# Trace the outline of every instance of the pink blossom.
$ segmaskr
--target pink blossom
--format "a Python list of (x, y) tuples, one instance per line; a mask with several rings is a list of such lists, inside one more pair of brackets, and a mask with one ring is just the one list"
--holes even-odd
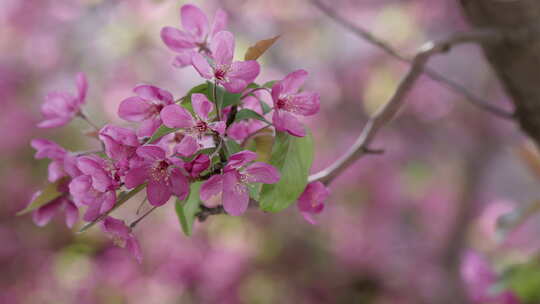
[(227, 31), (221, 31), (216, 34), (210, 45), (211, 55), (207, 58), (198, 53), (194, 54), (192, 58), (192, 63), (194, 67), (203, 78), (215, 80), (231, 93), (238, 93), (244, 90), (249, 84), (253, 82), (260, 72), (260, 67), (257, 61), (253, 60), (245, 61), (237, 61), (233, 62), (235, 43), (233, 34)]
[(255, 152), (245, 150), (231, 155), (223, 171), (223, 175), (214, 175), (204, 183), (201, 187), (200, 197), (203, 202), (211, 201), (216, 196), (220, 196), (225, 211), (231, 215), (242, 215), (246, 210), (249, 203), (249, 197), (248, 184), (257, 183), (273, 184), (278, 182), (280, 178), (280, 174), (276, 168), (268, 164), (261, 162), (257, 162), (251, 163), (258, 157)]
[(121, 161), (126, 161), (134, 155), (137, 148), (140, 144), (137, 138), (136, 134), (132, 129), (110, 125), (105, 125), (99, 132), (99, 136), (100, 140), (104, 143), (106, 153), (108, 157), (114, 160)]
[(305, 129), (295, 116), (296, 115), (308, 116), (316, 114), (319, 110), (320, 104), (320, 98), (318, 93), (312, 92), (298, 92), (299, 88), (302, 86), (306, 79), (308, 74), (305, 70), (298, 70), (289, 74), (283, 79), (272, 86), (272, 97), (274, 105), (273, 123), (277, 131), (285, 131), (294, 136), (303, 137), (306, 133)]
[(162, 110), (161, 117), (165, 126), (172, 128), (182, 128), (184, 136), (179, 143), (175, 146), (174, 151), (182, 156), (190, 156), (198, 150), (200, 146), (199, 142), (202, 141), (204, 136), (210, 135), (214, 132), (221, 135), (225, 132), (225, 122), (221, 121), (211, 122), (209, 115), (214, 109), (214, 104), (210, 102), (204, 94), (195, 93), (191, 96), (195, 117), (184, 108), (176, 104), (169, 105)]
[(132, 122), (142, 122), (137, 132), (138, 136), (143, 137), (151, 136), (162, 123), (160, 116), (161, 110), (166, 106), (174, 103), (173, 95), (169, 92), (163, 89), (150, 85), (139, 85), (133, 89), (137, 96), (130, 97), (122, 101), (118, 110), (118, 115), (123, 119)]
[(304, 191), (298, 199), (298, 208), (305, 220), (314, 225), (318, 223), (313, 216), (313, 215), (321, 213), (324, 209), (326, 200), (330, 194), (329, 190), (325, 187), (323, 183), (319, 182), (313, 182), (308, 184)]
[(49, 128), (62, 126), (70, 122), (74, 117), (80, 113), (80, 107), (84, 104), (87, 91), (87, 80), (85, 74), (79, 73), (76, 78), (77, 90), (77, 95), (74, 96), (68, 92), (58, 91), (54, 91), (46, 95), (45, 100), (41, 108), (41, 111), (46, 120), (39, 123), (37, 127), (44, 128)]
[[(41, 227), (46, 225), (56, 215), (63, 210), (65, 214), (65, 221), (67, 226), (71, 228), (77, 220), (79, 215), (78, 209), (72, 201), (68, 198), (69, 190), (68, 192), (67, 182), (64, 182), (58, 185), (58, 190), (63, 194), (47, 203), (34, 211), (32, 215), (33, 220), (36, 225)], [(37, 191), (33, 196), (30, 202), (34, 201), (41, 193), (41, 191)]]
[(209, 156), (205, 154), (200, 154), (196, 157), (192, 160), (192, 161), (184, 163), (183, 167), (184, 169), (191, 177), (195, 178), (199, 176), (201, 172), (202, 172), (209, 168), (211, 162)]
[(194, 53), (201, 52), (208, 54), (210, 51), (208, 45), (209, 41), (213, 40), (214, 35), (225, 28), (227, 23), (227, 14), (222, 10), (218, 10), (215, 15), (213, 24), (210, 26), (208, 19), (204, 13), (196, 6), (188, 4), (183, 6), (180, 11), (181, 21), (184, 31), (171, 27), (164, 27), (161, 31), (161, 37), (163, 41), (167, 46), (171, 50), (178, 53), (174, 61), (173, 65), (177, 67), (184, 67), (191, 64), (191, 59)]
[[(227, 135), (232, 138), (238, 141), (241, 141), (247, 138), (248, 136), (265, 127), (265, 123), (259, 120), (253, 119), (249, 119), (236, 122), (227, 128)], [(263, 115), (263, 110), (257, 96), (247, 96), (243, 100), (241, 107), (241, 109), (248, 109), (253, 111), (259, 114)], [(256, 91), (254, 94), (258, 96), (263, 91)]]
[(164, 149), (156, 145), (147, 145), (137, 148), (136, 154), (144, 160), (138, 166), (130, 169), (125, 178), (125, 186), (128, 188), (133, 188), (148, 181), (147, 188), (147, 196), (150, 203), (155, 206), (160, 206), (166, 203), (173, 194), (177, 196), (181, 200), (185, 199), (189, 191), (189, 184), (187, 178), (177, 166), (182, 165), (182, 160), (172, 157), (167, 157)]
[(139, 243), (135, 237), (132, 233), (131, 228), (129, 227), (122, 221), (109, 216), (106, 216), (101, 223), (102, 230), (112, 236), (114, 243), (120, 247), (125, 248), (134, 256), (139, 263), (143, 262), (142, 261), (142, 254)]
[(112, 209), (116, 202), (116, 191), (120, 185), (120, 177), (117, 173), (113, 164), (95, 155), (90, 155), (77, 158), (77, 166), (83, 174), (73, 179), (69, 185), (69, 189), (75, 203), (79, 205), (83, 204), (89, 206), (83, 218), (85, 221), (92, 221)]
[(48, 158), (52, 160), (48, 168), (48, 178), (49, 182), (54, 182), (65, 176), (75, 177), (81, 174), (81, 173), (76, 166), (76, 157), (55, 143), (45, 139), (35, 139), (31, 141), (31, 146), (37, 151), (34, 158), (39, 159)]

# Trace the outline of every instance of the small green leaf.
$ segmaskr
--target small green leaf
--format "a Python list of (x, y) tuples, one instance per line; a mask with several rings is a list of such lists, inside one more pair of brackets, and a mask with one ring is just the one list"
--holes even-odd
[(40, 192), (26, 208), (18, 212), (17, 215), (22, 215), (32, 211), (41, 207), (62, 195), (62, 192), (58, 191), (59, 185), (66, 182), (65, 177), (55, 182), (47, 184), (44, 189), (40, 191)]
[(256, 119), (267, 123), (270, 124), (263, 116), (256, 112), (252, 110), (248, 109), (242, 109), (236, 114), (235, 121), (238, 121), (250, 119)]
[(191, 184), (190, 189), (190, 193), (188, 197), (185, 201), (181, 201), (177, 199), (175, 206), (176, 212), (181, 225), (183, 231), (186, 236), (191, 236), (194, 222), (196, 217), (195, 216), (200, 210), (199, 206), (200, 202), (199, 193), (202, 182), (196, 182)]
[(532, 260), (524, 263), (510, 266), (510, 268), (503, 273), (503, 279), (504, 285), (516, 294), (523, 303), (540, 303), (540, 263), (535, 259)]
[(260, 196), (260, 205), (262, 210), (266, 211), (277, 212), (286, 208), (295, 202), (304, 190), (307, 184), (309, 172), (313, 158), (313, 144), (311, 134), (308, 134), (304, 137), (295, 137), (283, 132), (277, 132), (272, 150), (272, 154), (270, 163), (280, 171), (281, 177), (278, 183), (274, 184), (264, 184)]
[(264, 115), (265, 114), (266, 114), (273, 110), (272, 109), (267, 103), (261, 100), (259, 100), (259, 102), (263, 110)]
[(240, 93), (231, 93), (225, 90), (223, 87), (219, 86), (217, 87), (216, 91), (218, 102), (215, 102), (213, 98), (213, 92), (214, 84), (212, 83), (208, 83), (209, 100), (213, 101), (215, 104), (220, 105), (221, 109), (233, 105), (237, 105), (240, 103), (242, 94)]
[(230, 139), (228, 139), (224, 142), (227, 148), (227, 152), (229, 153), (229, 156), (236, 153), (241, 151), (242, 149), (240, 145), (235, 141)]
[(97, 219), (84, 225), (78, 232), (80, 233), (84, 232), (90, 228), (110, 214), (112, 212), (122, 205), (134, 196), (139, 192), (146, 187), (146, 183), (144, 183), (131, 190), (127, 192), (123, 191), (117, 196), (117, 200), (116, 203), (112, 209), (98, 217)]
[(175, 132), (179, 130), (179, 128), (170, 128), (164, 125), (161, 125), (154, 133), (151, 137), (146, 143), (147, 144), (153, 143), (162, 137), (168, 134)]
[(249, 89), (254, 89), (262, 87), (258, 84), (253, 82), (254, 83), (250, 83), (247, 87)]
[(270, 88), (279, 80), (271, 80), (273, 81), (269, 81), (263, 84), (262, 87), (269, 88)]

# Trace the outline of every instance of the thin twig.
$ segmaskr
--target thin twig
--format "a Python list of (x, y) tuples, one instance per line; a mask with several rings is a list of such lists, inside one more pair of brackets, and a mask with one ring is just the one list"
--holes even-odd
[[(348, 29), (356, 35), (376, 46), (382, 50), (387, 54), (403, 62), (410, 64), (414, 64), (414, 59), (409, 58), (401, 54), (387, 43), (361, 27), (344, 18), (331, 8), (320, 0), (311, 0), (312, 3), (325, 14), (337, 23)], [(493, 105), (472, 93), (467, 88), (456, 82), (447, 78), (434, 70), (426, 67), (422, 72), (434, 80), (444, 85), (450, 89), (458, 93), (467, 98), (470, 103), (501, 118), (508, 119), (512, 119), (516, 116), (514, 114)]]
[(85, 121), (93, 128), (98, 132), (99, 132), (100, 128), (94, 123), (93, 123), (82, 111), (78, 113), (78, 116)]
[(155, 210), (158, 206), (154, 206), (138, 218), (132, 222), (129, 226), (132, 229), (141, 221), (147, 216)]
[(344, 170), (361, 157), (366, 154), (370, 154), (371, 149), (369, 147), (375, 136), (379, 130), (393, 119), (404, 102), (406, 96), (418, 79), (422, 74), (427, 62), (432, 55), (449, 51), (452, 46), (459, 44), (490, 40), (497, 40), (501, 38), (497, 32), (489, 31), (473, 31), (475, 32), (461, 33), (457, 34), (446, 40), (437, 43), (431, 42), (424, 45), (413, 59), (410, 70), (402, 79), (393, 95), (388, 102), (384, 105), (369, 119), (355, 143), (344, 155), (328, 167), (317, 173), (310, 176), (308, 181), (320, 181), (327, 185)]

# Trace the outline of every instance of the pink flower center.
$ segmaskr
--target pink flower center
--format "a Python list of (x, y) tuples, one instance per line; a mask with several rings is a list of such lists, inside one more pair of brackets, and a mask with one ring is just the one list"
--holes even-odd
[(224, 81), (225, 79), (226, 74), (226, 70), (221, 68), (219, 68), (214, 71), (214, 76), (217, 80)]
[(153, 168), (151, 169), (150, 176), (154, 181), (163, 181), (167, 179), (169, 175), (168, 172), (169, 163), (167, 161), (163, 160), (158, 162), (157, 162)]
[(207, 132), (209, 128), (207, 123), (201, 120), (200, 119), (194, 127), (197, 132), (201, 134)]
[(164, 105), (162, 104), (154, 104), (151, 109), (150, 111), (152, 114), (153, 115), (159, 115), (161, 111), (164, 107)]

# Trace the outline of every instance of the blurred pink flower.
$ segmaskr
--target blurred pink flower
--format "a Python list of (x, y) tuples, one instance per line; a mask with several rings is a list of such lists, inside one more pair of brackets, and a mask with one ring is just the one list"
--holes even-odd
[(137, 240), (132, 233), (130, 228), (122, 221), (109, 216), (108, 216), (101, 222), (101, 226), (104, 231), (112, 236), (116, 245), (123, 248), (125, 247), (128, 251), (130, 251), (135, 258), (140, 264), (142, 261), (142, 253), (139, 244)]
[(125, 186), (128, 188), (133, 188), (144, 183), (146, 181), (148, 182), (147, 189), (147, 194), (149, 202), (155, 206), (160, 206), (166, 203), (173, 193), (181, 200), (185, 199), (189, 191), (189, 184), (187, 179), (178, 167), (182, 162), (180, 159), (166, 156), (166, 151), (157, 145), (146, 145), (138, 148), (136, 152), (138, 156), (142, 158), (142, 162), (137, 166), (129, 170), (125, 178)]
[(67, 92), (59, 91), (54, 91), (46, 95), (46, 99), (41, 108), (41, 111), (46, 120), (39, 123), (37, 127), (44, 128), (49, 128), (62, 126), (70, 122), (74, 117), (80, 113), (80, 108), (85, 102), (87, 90), (87, 80), (84, 73), (79, 73), (76, 78), (77, 90), (77, 95), (75, 96)]
[[(64, 211), (65, 215), (65, 221), (67, 226), (71, 228), (77, 220), (79, 216), (78, 208), (75, 205), (68, 197), (69, 192), (66, 181), (58, 185), (58, 190), (63, 194), (47, 203), (34, 211), (32, 215), (33, 220), (36, 225), (41, 227), (49, 223), (51, 219), (61, 211)], [(37, 191), (29, 202), (33, 202), (35, 198), (43, 192)]]
[(192, 64), (201, 76), (207, 79), (214, 79), (220, 84), (224, 86), (226, 90), (232, 93), (238, 93), (245, 89), (249, 84), (253, 82), (260, 72), (260, 67), (257, 61), (253, 60), (243, 61), (237, 61), (233, 62), (235, 43), (233, 34), (227, 31), (221, 31), (216, 34), (210, 45), (210, 49), (212, 53), (208, 60), (202, 55), (198, 53), (194, 54), (192, 58)]
[(304, 191), (298, 199), (298, 208), (305, 220), (314, 225), (318, 222), (314, 219), (313, 215), (321, 213), (324, 209), (326, 200), (330, 194), (329, 190), (325, 187), (323, 183), (319, 182), (313, 182), (308, 184)]
[(49, 182), (54, 182), (60, 179), (60, 178), (68, 175), (72, 178), (82, 174), (76, 166), (76, 157), (55, 143), (45, 139), (35, 139), (31, 141), (31, 145), (36, 151), (35, 158), (38, 159), (48, 158), (52, 160), (48, 167), (48, 178)]
[(173, 51), (178, 53), (172, 65), (178, 67), (184, 67), (191, 64), (191, 57), (198, 51), (209, 55), (209, 43), (213, 38), (216, 33), (225, 29), (227, 22), (227, 14), (222, 10), (218, 10), (215, 15), (213, 24), (210, 27), (208, 19), (204, 13), (196, 6), (188, 4), (183, 6), (180, 11), (181, 21), (184, 31), (171, 27), (164, 27), (161, 31), (161, 37), (166, 46)]
[(128, 98), (122, 101), (118, 109), (118, 115), (123, 119), (132, 122), (142, 122), (137, 132), (138, 136), (143, 137), (150, 137), (157, 130), (162, 123), (160, 116), (161, 110), (166, 106), (174, 103), (173, 95), (167, 91), (151, 85), (139, 85), (133, 89), (137, 95)]
[(320, 104), (320, 98), (318, 93), (312, 92), (304, 92), (298, 93), (300, 88), (306, 80), (308, 73), (304, 70), (298, 70), (289, 74), (282, 80), (274, 84), (272, 88), (272, 95), (274, 106), (273, 122), (277, 131), (285, 131), (292, 135), (301, 137), (305, 136), (306, 132), (303, 126), (293, 114), (305, 116), (315, 115), (319, 110)]

